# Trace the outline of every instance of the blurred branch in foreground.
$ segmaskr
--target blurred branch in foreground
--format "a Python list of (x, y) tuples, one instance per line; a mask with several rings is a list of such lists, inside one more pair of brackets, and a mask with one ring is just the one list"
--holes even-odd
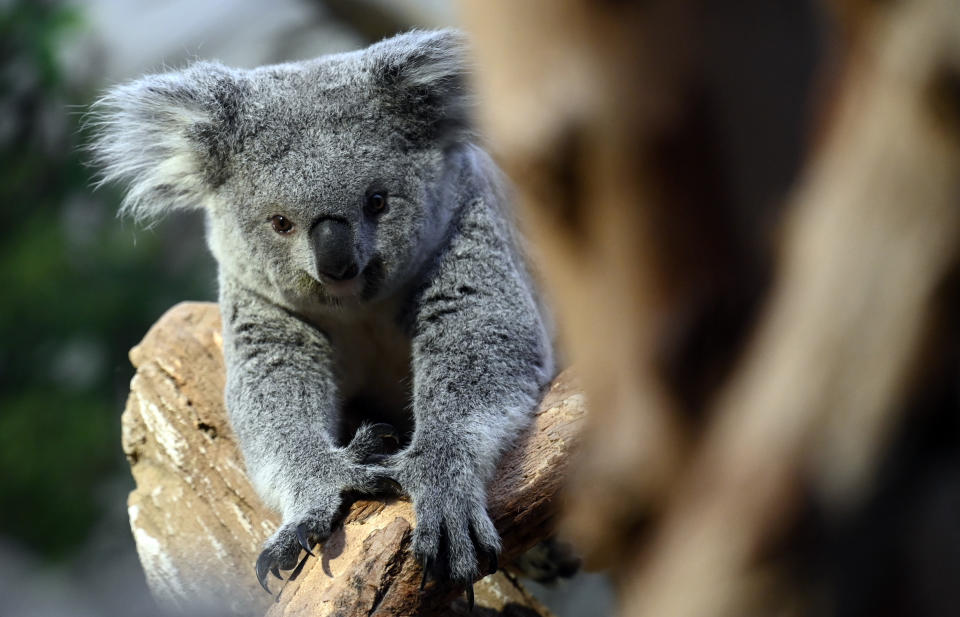
[(581, 371), (591, 406), (586, 442), (569, 489), (568, 527), (595, 564), (610, 566), (620, 587), (621, 614), (654, 616), (759, 615), (948, 615), (957, 607), (960, 560), (958, 477), (957, 370), (960, 352), (957, 274), (960, 227), (960, 10), (949, 0), (892, 3), (840, 2), (832, 47), (845, 51), (822, 131), (783, 217), (776, 261), (760, 252), (766, 229), (736, 224), (725, 192), (706, 66), (714, 50), (703, 35), (704, 2), (476, 2), (462, 2), (475, 42), (482, 109), (494, 150), (516, 184), (548, 287), (556, 300), (565, 343)]

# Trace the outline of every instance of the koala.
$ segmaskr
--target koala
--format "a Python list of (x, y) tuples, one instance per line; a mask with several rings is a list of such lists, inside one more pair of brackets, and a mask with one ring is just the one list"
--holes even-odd
[(472, 125), (463, 36), (453, 30), (407, 32), (358, 51), (245, 71), (203, 61), (179, 71), (148, 76), (114, 88), (94, 107), (94, 153), (104, 169), (103, 181), (121, 181), (128, 186), (121, 211), (147, 221), (179, 208), (205, 212), (207, 243), (217, 262), (226, 372), (225, 402), (251, 481), (264, 502), (282, 514), (282, 525), (266, 542), (254, 569), (267, 592), (267, 573), (295, 568), (300, 554), (328, 538), (350, 495), (404, 492), (412, 499), (416, 517), (411, 549), (429, 576), (471, 589), (483, 566), (494, 569), (501, 542), (486, 509), (486, 488), (503, 453), (531, 421), (534, 409), (555, 371), (549, 323), (529, 272), (498, 168), (480, 146)]

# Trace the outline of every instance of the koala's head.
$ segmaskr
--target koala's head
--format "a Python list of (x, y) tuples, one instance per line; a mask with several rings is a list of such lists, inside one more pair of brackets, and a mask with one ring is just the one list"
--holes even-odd
[(141, 219), (153, 219), (172, 209), (202, 208), (207, 212), (209, 242), (223, 273), (280, 302), (296, 307), (319, 302), (332, 305), (373, 300), (403, 285), (437, 246), (451, 217), (451, 162), (458, 145), (470, 140), (462, 38), (453, 30), (406, 33), (359, 51), (250, 70), (234, 70), (215, 63), (200, 63), (181, 71), (150, 76), (113, 89), (93, 110), (98, 134), (93, 150), (104, 166), (104, 180), (122, 180), (129, 185), (122, 211)]

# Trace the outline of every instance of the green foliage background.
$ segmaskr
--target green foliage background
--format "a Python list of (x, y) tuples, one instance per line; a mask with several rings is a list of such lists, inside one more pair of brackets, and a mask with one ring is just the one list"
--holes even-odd
[(102, 498), (101, 493), (110, 478), (129, 477), (120, 448), (119, 420), (132, 372), (126, 354), (164, 310), (182, 299), (212, 299), (215, 290), (213, 264), (201, 251), (188, 248), (178, 238), (200, 236), (201, 221), (195, 218), (177, 219), (145, 232), (115, 218), (120, 195), (108, 189), (92, 191), (96, 171), (84, 165), (82, 114), (95, 95), (92, 85), (72, 83), (58, 60), (59, 42), (84, 28), (82, 15), (53, 2), (15, 0), (0, 3), (0, 506), (0, 539), (12, 539), (50, 558), (61, 558), (83, 542), (109, 502), (123, 497)]

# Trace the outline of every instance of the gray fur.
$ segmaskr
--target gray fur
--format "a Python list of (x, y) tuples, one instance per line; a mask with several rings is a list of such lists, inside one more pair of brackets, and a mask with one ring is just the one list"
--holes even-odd
[[(299, 552), (295, 529), (302, 524), (317, 541), (328, 537), (346, 492), (376, 493), (392, 478), (413, 498), (417, 518), (412, 547), (419, 559), (432, 562), (435, 573), (466, 584), (478, 575), (478, 555), (497, 553), (500, 541), (486, 511), (486, 487), (504, 450), (529, 423), (542, 389), (554, 373), (550, 338), (504, 203), (498, 170), (473, 140), (461, 36), (450, 31), (404, 33), (361, 51), (251, 70), (235, 70), (202, 62), (182, 71), (150, 76), (112, 90), (94, 109), (99, 134), (94, 149), (105, 169), (104, 178), (129, 184), (124, 211), (147, 220), (178, 208), (202, 208), (206, 214), (209, 245), (218, 263), (227, 375), (226, 402), (253, 484), (267, 503), (281, 512), (284, 524), (264, 546), (268, 565), (292, 568)], [(311, 232), (322, 220), (349, 226), (352, 252), (363, 273), (346, 293), (319, 273)], [(385, 420), (407, 429), (400, 452), (377, 458), (378, 438), (358, 420)], [(387, 211), (375, 216), (364, 208), (371, 191), (388, 194)], [(288, 235), (276, 233), (270, 220), (279, 213), (295, 225)]]

